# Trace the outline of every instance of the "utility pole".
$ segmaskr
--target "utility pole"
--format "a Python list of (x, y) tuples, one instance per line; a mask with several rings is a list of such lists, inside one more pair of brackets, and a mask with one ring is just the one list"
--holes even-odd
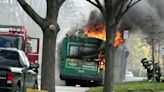
[(163, 66), (162, 70), (163, 74), (162, 72), (162, 77), (164, 77), (164, 47), (163, 49), (162, 47), (160, 52), (163, 58)]
[(164, 77), (164, 54), (163, 57), (163, 70), (162, 77)]
[(158, 37), (158, 64), (160, 64), (160, 39)]
[(152, 49), (152, 57), (153, 69), (153, 75), (152, 73), (153, 77), (153, 82), (155, 82), (155, 65), (154, 52), (154, 46), (155, 42), (154, 41), (154, 33), (150, 34), (152, 35), (151, 41)]

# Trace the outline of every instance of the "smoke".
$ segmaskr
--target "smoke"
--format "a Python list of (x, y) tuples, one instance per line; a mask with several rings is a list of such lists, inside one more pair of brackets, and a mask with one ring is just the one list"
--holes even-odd
[(162, 5), (164, 2), (163, 0), (142, 0), (142, 1), (138, 3), (138, 4), (131, 8), (123, 18), (121, 24), (121, 25), (125, 26), (123, 25), (128, 25), (135, 29), (136, 28), (140, 29), (143, 33), (150, 34), (152, 32), (161, 32), (163, 29), (163, 22), (164, 14), (162, 10), (164, 9), (164, 6)]
[(148, 1), (151, 6), (157, 9), (159, 15), (161, 19), (164, 19), (164, 11), (163, 13), (164, 8), (163, 3), (164, 5), (164, 0), (150, 0)]
[[(164, 20), (164, 14), (163, 9), (164, 11), (164, 5), (163, 7), (164, 0), (142, 0), (130, 9), (129, 10), (124, 16), (121, 21), (121, 22), (120, 26), (123, 27), (128, 28), (126, 27), (134, 29), (132, 31), (132, 32), (136, 32), (140, 31), (144, 33), (145, 34), (150, 34), (152, 32), (159, 32), (163, 31), (164, 27), (163, 28)], [(95, 8), (95, 9), (96, 10), (91, 12), (89, 17), (88, 24), (85, 25), (87, 25), (97, 22), (104, 24), (103, 18), (100, 12)]]
[[(136, 29), (139, 30), (146, 34), (150, 34), (152, 32), (158, 32), (163, 30), (163, 25), (164, 21), (163, 20), (164, 16), (164, 12), (162, 11), (164, 8), (164, 6), (162, 5), (164, 2), (164, 0), (141, 0), (141, 1), (130, 9), (129, 10), (124, 16), (121, 21), (121, 22), (120, 26), (123, 27), (128, 28), (126, 27), (131, 28), (135, 29), (131, 31), (136, 32), (135, 28)], [(101, 13), (96, 9), (93, 11), (91, 11), (89, 16), (88, 23), (85, 25), (89, 25), (97, 22), (98, 23), (104, 24), (103, 17)]]
[[(88, 19), (84, 21), (79, 21), (82, 23), (78, 24), (73, 24), (75, 25), (71, 26), (69, 30), (66, 34), (69, 35), (83, 35), (84, 33), (83, 28), (84, 30), (85, 26), (93, 26), (93, 24), (105, 24), (103, 20), (103, 17), (101, 13), (97, 10), (91, 10), (88, 15)], [(77, 20), (79, 20), (78, 18)]]
[(103, 16), (102, 15), (99, 11), (94, 10), (90, 12), (88, 23), (87, 25), (90, 25), (94, 23), (104, 24)]
[[(131, 28), (134, 30), (130, 30), (134, 33), (140, 31), (144, 34), (149, 34), (152, 32), (159, 32), (163, 31), (164, 27), (163, 28), (164, 20), (164, 11), (163, 13), (164, 5), (163, 7), (164, 0), (142, 0), (130, 9), (129, 10), (124, 16), (121, 21), (121, 22), (120, 26), (126, 28)], [(76, 11), (78, 13), (71, 13), (73, 14), (72, 17), (68, 19), (65, 15), (70, 15), (71, 14), (64, 14), (67, 12), (65, 11), (60, 13), (59, 19), (61, 20), (60, 16), (63, 15), (64, 15), (62, 18), (64, 17), (65, 19), (62, 21), (59, 21), (60, 26), (62, 26), (61, 28), (63, 30), (62, 28), (66, 28), (64, 30), (70, 30), (66, 32), (62, 31), (59, 33), (63, 34), (63, 32), (66, 33), (73, 35), (77, 31), (82, 31), (83, 27), (87, 25), (94, 24), (92, 23), (97, 23), (104, 24), (103, 18), (101, 13), (100, 13), (96, 7), (93, 9), (88, 9), (91, 11), (89, 15), (83, 12), (85, 12), (89, 13), (89, 11), (86, 11), (79, 13), (77, 11), (82, 8), (77, 7), (76, 8), (72, 8), (70, 12), (74, 12)], [(74, 14), (78, 14), (76, 16), (81, 16), (76, 18), (74, 16)], [(71, 20), (71, 22), (63, 22), (63, 21), (67, 21), (65, 20)], [(64, 26), (63, 25), (67, 24), (67, 26)], [(91, 4), (87, 6), (92, 6)], [(84, 6), (88, 4), (86, 2), (86, 4)], [(68, 3), (67, 5), (69, 5)], [(89, 21), (86, 21), (87, 20)]]
[[(164, 33), (164, 26), (163, 28), (164, 22), (164, 8), (163, 3), (164, 5), (164, 0), (141, 0), (141, 2), (140, 2), (130, 9), (125, 15), (121, 21), (121, 26), (126, 26), (126, 25), (130, 26), (133, 30), (132, 29), (132, 34), (130, 34), (129, 38), (126, 43), (128, 48), (130, 52), (129, 62), (128, 65), (129, 67), (133, 65), (134, 64), (136, 65), (138, 62), (138, 67), (140, 67), (140, 62), (139, 62), (142, 58), (147, 57), (147, 58), (151, 58), (151, 53), (149, 52), (148, 51), (149, 55), (150, 56), (146, 56), (146, 52), (145, 54), (146, 48), (147, 50), (149, 46), (146, 43), (145, 39), (150, 33), (155, 32), (153, 33), (158, 33), (157, 36), (163, 36), (157, 32), (163, 33), (162, 32)], [(158, 52), (157, 48), (156, 46), (156, 51)]]

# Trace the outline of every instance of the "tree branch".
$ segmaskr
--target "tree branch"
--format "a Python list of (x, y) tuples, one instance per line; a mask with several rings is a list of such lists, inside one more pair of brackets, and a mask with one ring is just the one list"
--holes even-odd
[[(137, 0), (136, 2), (132, 3), (133, 0), (130, 0), (130, 1), (125, 9), (125, 10), (122, 11), (124, 4), (123, 0), (121, 6), (119, 9), (120, 9), (116, 17), (116, 22), (117, 24), (119, 19), (120, 21), (121, 17), (125, 16), (124, 15), (129, 9), (140, 1), (142, 0)], [(127, 2), (129, 0), (124, 1)]]
[(142, 0), (137, 0), (136, 2), (132, 3), (133, 0), (130, 0), (130, 1), (126, 8), (122, 13), (123, 16), (131, 7), (132, 7), (136, 4)]
[[(55, 13), (58, 13), (57, 9), (58, 10), (59, 7), (58, 7), (58, 2), (56, 0), (46, 0), (47, 3), (47, 14), (46, 14), (46, 20), (56, 21), (53, 19), (51, 19), (58, 16), (55, 16), (56, 14)], [(57, 15), (59, 15), (57, 14)], [(53, 12), (52, 11), (53, 11)], [(56, 18), (55, 19), (56, 19)]]
[(129, 6), (130, 8), (142, 0), (138, 0)]
[(47, 4), (47, 13), (46, 20), (47, 18), (50, 22), (57, 21), (58, 14), (59, 12), (59, 8), (60, 8), (62, 4), (65, 0), (46, 0)]
[(102, 6), (99, 0), (95, 0), (97, 4), (97, 5), (102, 7)]
[(131, 4), (133, 0), (130, 0), (129, 4), (127, 5), (131, 5)]
[(66, 1), (64, 0), (60, 0), (60, 6)]
[(99, 8), (98, 4), (95, 3), (90, 0), (85, 0), (87, 1), (96, 7)]
[(87, 1), (99, 9), (103, 15), (105, 19), (107, 18), (106, 11), (101, 4), (99, 0), (94, 0), (97, 2), (95, 3), (90, 0), (85, 0)]
[(99, 0), (95, 0), (97, 4), (99, 7), (98, 7), (105, 18), (106, 19), (107, 18), (106, 11), (102, 5)]
[(118, 6), (114, 8), (117, 9), (115, 10), (119, 12), (116, 12), (116, 16), (117, 14), (116, 18), (117, 20), (118, 15), (119, 17), (122, 12), (122, 10), (124, 6), (125, 2), (128, 2), (125, 0), (120, 0), (122, 1), (118, 0), (116, 4)]
[(124, 6), (124, 4), (128, 1), (126, 0), (118, 0), (115, 5), (116, 6), (117, 4), (117, 7), (114, 7), (114, 8), (116, 12), (115, 13), (115, 21), (113, 25), (114, 25), (118, 24), (120, 19), (121, 19), (122, 14), (122, 10)]
[(66, 0), (56, 0), (56, 2), (59, 9), (65, 1)]
[(119, 6), (122, 0), (117, 0), (117, 1), (114, 8), (115, 9)]
[(32, 9), (32, 7), (28, 4), (24, 1), (26, 0), (17, 0), (22, 7), (31, 18), (40, 26), (44, 25), (43, 24), (44, 19), (36, 13), (34, 9)]

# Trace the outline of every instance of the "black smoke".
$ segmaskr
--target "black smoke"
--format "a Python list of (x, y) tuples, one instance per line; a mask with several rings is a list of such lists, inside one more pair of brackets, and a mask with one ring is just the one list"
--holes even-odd
[(105, 26), (105, 24), (102, 14), (98, 11), (96, 10), (94, 10), (90, 12), (88, 23), (85, 25), (91, 25), (95, 23), (104, 24)]
[(164, 33), (163, 28), (164, 11), (163, 13), (164, 8), (163, 3), (164, 5), (164, 0), (142, 0), (142, 1), (138, 3), (138, 4), (131, 8), (123, 18), (121, 22), (121, 25), (126, 25), (130, 26), (135, 29), (135, 28), (139, 28), (142, 32), (148, 34), (152, 32), (159, 32), (163, 31)]
[[(164, 32), (164, 14), (164, 8), (163, 3), (164, 5), (164, 0), (141, 0), (141, 1), (131, 8), (129, 10), (123, 17), (121, 20), (120, 27), (122, 28), (129, 29), (133, 29), (132, 32), (137, 32), (138, 30), (144, 33), (145, 34), (150, 34), (152, 32)], [(95, 23), (105, 24), (104, 21), (104, 19), (102, 15), (98, 9), (94, 9), (96, 10), (90, 12), (89, 18), (87, 23), (83, 26), (77, 30), (81, 29), (79, 30), (83, 31), (84, 26), (88, 26), (91, 25)], [(74, 33), (76, 32), (71, 32)]]

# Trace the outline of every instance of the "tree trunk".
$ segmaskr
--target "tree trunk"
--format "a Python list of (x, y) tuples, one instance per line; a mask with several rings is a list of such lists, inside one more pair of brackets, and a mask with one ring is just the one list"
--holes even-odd
[(105, 72), (104, 87), (103, 92), (113, 92), (114, 77), (114, 51), (115, 49), (113, 44), (111, 43), (113, 43), (112, 40), (113, 42), (112, 38), (113, 34), (111, 30), (115, 30), (114, 26), (110, 26), (107, 24), (106, 28), (107, 32), (106, 30), (107, 34), (106, 40), (105, 53)]
[(56, 43), (56, 39), (57, 33), (59, 30), (59, 28), (57, 27), (55, 27), (54, 30), (49, 29), (51, 28), (43, 29), (44, 30), (43, 41), (43, 52), (42, 63), (41, 80), (41, 89), (43, 90), (47, 90), (49, 92), (55, 92), (55, 57)]

